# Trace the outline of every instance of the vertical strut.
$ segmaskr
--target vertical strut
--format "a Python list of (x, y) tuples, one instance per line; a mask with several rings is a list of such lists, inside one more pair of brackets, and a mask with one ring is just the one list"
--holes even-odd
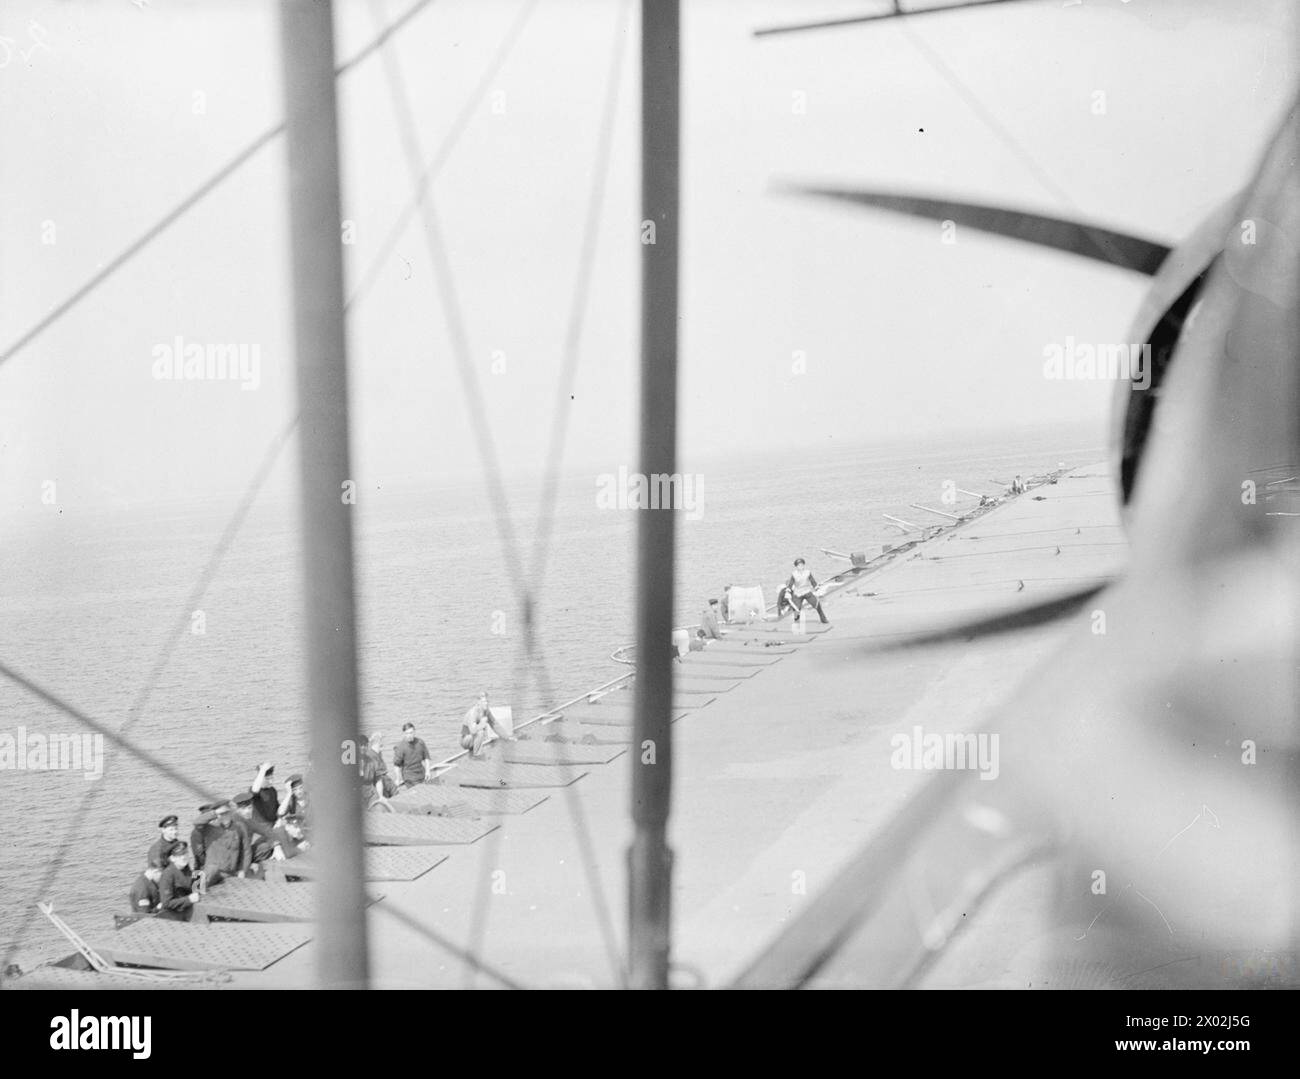
[(286, 105), (295, 346), (300, 422), (301, 515), (311, 731), (313, 846), (317, 863), (316, 976), (320, 988), (366, 988), (368, 965), (364, 909), (364, 840), (356, 756), (359, 738), (351, 505), (344, 501), (345, 486), (351, 484), (342, 253), (340, 239), (341, 208), (331, 0), (281, 0), (279, 11)]
[[(670, 716), (673, 675), (670, 647), (674, 607), (675, 515), (671, 504), (641, 511), (638, 524), (637, 640), (632, 790), (633, 842), (629, 852), (629, 974), (631, 988), (667, 989), (669, 969), (672, 855), (665, 837), (673, 782)], [(676, 443), (679, 216), (679, 0), (642, 0), (642, 303), (641, 307), (640, 468), (646, 477), (676, 473)]]

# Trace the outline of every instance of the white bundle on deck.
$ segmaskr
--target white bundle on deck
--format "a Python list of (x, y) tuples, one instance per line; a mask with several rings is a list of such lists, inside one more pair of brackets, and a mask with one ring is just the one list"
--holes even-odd
[(742, 587), (733, 585), (727, 590), (728, 606), (727, 623), (744, 623), (752, 619), (759, 620), (763, 619), (766, 605), (764, 599), (763, 589), (759, 586)]

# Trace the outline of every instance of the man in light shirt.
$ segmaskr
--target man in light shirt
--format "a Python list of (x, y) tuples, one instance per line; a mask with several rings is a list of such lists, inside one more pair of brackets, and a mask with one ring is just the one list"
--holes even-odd
[(516, 741), (515, 736), (500, 723), (490, 710), (487, 692), (482, 692), (475, 704), (465, 713), (462, 721), (460, 737), (460, 746), (470, 751), (471, 756), (479, 756), (483, 745), (488, 741), (499, 738), (508, 741)]
[(802, 609), (805, 604), (811, 607), (818, 613), (821, 622), (825, 624), (829, 622), (816, 591), (818, 584), (802, 557), (794, 560), (794, 571), (787, 583), (796, 619), (802, 616)]

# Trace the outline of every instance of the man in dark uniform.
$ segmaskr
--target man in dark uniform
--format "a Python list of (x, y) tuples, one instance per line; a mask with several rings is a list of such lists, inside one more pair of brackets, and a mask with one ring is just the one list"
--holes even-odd
[(273, 828), (277, 820), (279, 804), (278, 792), (271, 782), (275, 766), (270, 762), (263, 762), (259, 767), (257, 775), (249, 788), (254, 797), (252, 815), (256, 819)]
[(250, 847), (252, 864), (249, 871), (257, 872), (258, 864), (272, 857), (275, 842), (273, 826), (266, 823), (257, 816), (256, 794), (247, 790), (236, 795), (232, 800), (235, 810), (234, 825), (244, 830)]
[(231, 803), (223, 803), (214, 808), (215, 819), (208, 829), (202, 869), (205, 875), (206, 886), (211, 887), (225, 877), (232, 876), (245, 877), (251, 863), (251, 848), (247, 832), (241, 823), (236, 824)]
[(432, 760), (426, 745), (416, 734), (414, 724), (408, 721), (402, 728), (403, 740), (395, 745), (393, 751), (393, 764), (401, 779), (400, 789), (405, 789), (425, 782), (431, 768)]
[(158, 884), (159, 906), (158, 917), (169, 920), (188, 921), (192, 916), (194, 904), (199, 903), (200, 897), (193, 889), (193, 881), (188, 864), (189, 846), (183, 842), (171, 852), (169, 866), (162, 871)]
[(196, 871), (203, 868), (206, 857), (206, 848), (212, 833), (215, 816), (216, 803), (208, 803), (199, 807), (199, 815), (196, 819), (190, 835), (191, 867)]
[(169, 863), (171, 851), (183, 842), (178, 839), (178, 817), (174, 815), (167, 815), (159, 821), (158, 826), (161, 831), (160, 838), (151, 845), (148, 851), (147, 864), (161, 869), (166, 867)]
[(303, 820), (295, 816), (286, 816), (275, 830), (276, 842), (285, 859), (291, 859), (302, 851), (310, 848), (310, 842), (304, 837)]
[(129, 902), (132, 913), (139, 915), (154, 915), (160, 910), (160, 896), (158, 883), (163, 873), (162, 868), (150, 862), (132, 886), (129, 896)]

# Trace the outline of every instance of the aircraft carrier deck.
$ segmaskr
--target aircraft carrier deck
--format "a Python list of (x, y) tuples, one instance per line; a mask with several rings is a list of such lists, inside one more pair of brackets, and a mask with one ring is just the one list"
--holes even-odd
[[(919, 725), (927, 732), (973, 731), (1061, 641), (1064, 626), (964, 643), (865, 656), (863, 642), (948, 621), (960, 613), (1009, 608), (1111, 578), (1121, 569), (1126, 551), (1112, 482), (1103, 466), (1086, 466), (951, 529), (824, 598), (832, 629), (824, 633), (812, 617), (804, 639), (790, 633), (788, 619), (760, 636), (792, 644), (784, 655), (758, 641), (690, 654), (677, 677), (742, 661), (757, 665), (729, 668), (748, 677), (719, 681), (716, 694), (693, 694), (673, 728), (675, 763), (672, 840), (675, 853), (674, 958), (681, 984), (723, 985), (822, 887), (847, 856), (926, 780), (926, 772), (892, 768), (890, 737)], [(467, 967), (440, 947), (379, 911), (389, 906), (462, 946), (472, 941), (480, 917), (481, 959), (526, 986), (611, 986), (617, 984), (573, 823), (571, 799), (580, 801), (601, 888), (622, 949), (625, 932), (625, 854), (629, 833), (630, 746), (610, 763), (574, 766), (574, 787), (534, 790), (548, 799), (526, 812), (492, 817), (502, 827), (469, 845), (447, 847), (448, 859), (418, 880), (372, 885), (385, 895), (369, 916), (374, 984), (389, 988), (467, 985)], [(235, 974), (235, 985), (282, 987), (311, 984), (311, 943), (259, 973)], [(518, 746), (561, 731), (567, 739), (631, 728), (583, 723), (565, 717)], [(621, 707), (601, 702), (572, 712)], [(492, 985), (492, 978), (478, 974), (473, 984)]]
[[(1117, 576), (1127, 556), (1113, 483), (1104, 464), (1077, 469), (949, 528), (872, 568), (844, 575), (824, 597), (830, 628), (808, 617), (806, 635), (793, 634), (789, 620), (731, 629), (725, 640), (684, 658), (676, 677), (672, 816), (674, 984), (725, 985), (819, 892), (850, 855), (927, 782), (926, 770), (894, 767), (893, 736), (976, 732), (1070, 631), (1069, 620), (1034, 630), (896, 651), (873, 651), (883, 640), (1063, 595)], [(385, 988), (492, 986), (616, 987), (625, 944), (632, 693), (622, 688), (565, 710), (562, 719), (528, 726), (517, 743), (490, 746), (488, 763), (457, 763), (440, 782), (397, 797), (402, 814), (370, 813), (372, 874), (369, 926), (372, 984)], [(213, 910), (249, 921), (188, 926), (149, 921), (88, 937), (93, 947), (120, 962), (194, 969), (234, 967), (224, 986), (255, 988), (308, 987), (314, 980), (309, 905), (253, 901), (259, 888), (304, 889), (306, 884), (250, 884)], [(116, 977), (40, 969), (10, 986), (118, 984)], [(489, 970), (476, 972), (437, 940), (478, 955)]]

